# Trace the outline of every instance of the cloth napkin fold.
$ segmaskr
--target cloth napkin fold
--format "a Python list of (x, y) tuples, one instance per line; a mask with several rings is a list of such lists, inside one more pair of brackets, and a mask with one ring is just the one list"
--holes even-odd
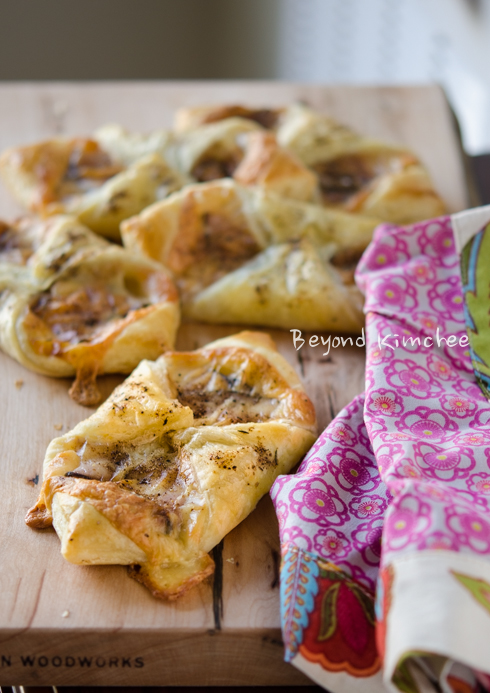
[(333, 693), (400, 690), (406, 693), (429, 690), (469, 693), (490, 685), (490, 405), (476, 381), (466, 326), (459, 252), (490, 219), (490, 207), (459, 215), (447, 216), (406, 227), (380, 225), (358, 268), (355, 280), (366, 295), (366, 390), (333, 420), (307, 455), (295, 475), (279, 477), (271, 491), (279, 522), (282, 549), (281, 608), (285, 658)]

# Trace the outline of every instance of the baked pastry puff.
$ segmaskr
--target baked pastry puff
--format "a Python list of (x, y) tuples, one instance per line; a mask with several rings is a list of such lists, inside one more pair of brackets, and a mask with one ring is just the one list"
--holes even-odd
[(173, 347), (179, 320), (178, 293), (168, 273), (161, 265), (146, 258), (134, 256), (126, 250), (97, 236), (72, 217), (60, 216), (41, 221), (25, 219), (11, 226), (3, 224), (0, 234), (0, 347), (24, 366), (41, 374), (59, 377), (77, 376), (69, 394), (80, 404), (93, 405), (99, 401), (100, 395), (96, 385), (96, 376), (105, 373), (130, 373), (143, 358), (156, 358), (164, 351)]
[(214, 106), (181, 109), (177, 112), (175, 126), (177, 131), (184, 132), (208, 123), (223, 127), (229, 117), (238, 117), (252, 124), (259, 124), (275, 133), (279, 147), (288, 152), (314, 174), (317, 193), (311, 198), (295, 196), (299, 199), (318, 201), (327, 206), (374, 217), (397, 224), (407, 224), (441, 215), (445, 212), (445, 204), (435, 191), (427, 171), (414, 154), (404, 147), (394, 146), (361, 136), (333, 119), (316, 111), (300, 102), (287, 107), (272, 109), (247, 107), (236, 105)]
[(80, 565), (113, 564), (130, 565), (130, 575), (144, 584), (155, 597), (175, 599), (214, 572), (214, 563), (208, 552), (252, 511), (278, 475), (290, 471), (315, 441), (315, 411), (297, 376), (267, 335), (247, 331), (212, 343), (196, 351), (166, 353), (154, 362), (144, 361), (91, 417), (77, 425), (72, 431), (50, 442), (44, 462), (44, 481), (37, 505), (27, 514), (26, 523), (35, 528), (54, 527), (60, 539), (62, 555), (69, 561)]
[(164, 151), (168, 135), (157, 132), (149, 136), (131, 135), (117, 126), (100, 129), (94, 138), (56, 138), (31, 145), (9, 149), (0, 156), (0, 173), (5, 183), (19, 203), (29, 210), (45, 216), (54, 214), (67, 213), (75, 216), (84, 224), (97, 233), (113, 240), (119, 240), (119, 225), (122, 220), (137, 213), (147, 206), (178, 189), (188, 181), (164, 159)]
[(122, 224), (121, 231), (125, 246), (165, 265), (172, 273), (181, 295), (183, 315), (189, 319), (214, 323), (249, 324), (290, 329), (332, 330), (340, 332), (360, 333), (363, 323), (363, 299), (353, 282), (352, 272), (341, 270), (356, 260), (370, 241), (377, 221), (283, 198), (256, 188), (246, 188), (230, 180), (219, 181), (188, 187)]
[(302, 104), (296, 104), (283, 111), (277, 130), (277, 138), (280, 144), (291, 151), (318, 176), (322, 200), (326, 206), (375, 217), (397, 224), (409, 224), (422, 220), (439, 216), (445, 212), (444, 203), (434, 188), (428, 172), (412, 152), (403, 147), (391, 145), (361, 136), (330, 118), (319, 113)]
[(186, 133), (176, 140), (174, 159), (177, 167), (186, 175), (190, 176), (194, 181), (203, 182), (229, 177), (244, 185), (258, 185), (267, 190), (295, 199), (306, 201), (312, 201), (319, 197), (317, 177), (293, 154), (279, 145), (273, 132), (265, 130), (254, 120), (238, 117), (231, 117), (217, 122), (206, 123)]
[(249, 120), (256, 123), (262, 127), (268, 129), (274, 129), (278, 126), (279, 120), (284, 109), (278, 108), (260, 108), (248, 107), (236, 104), (229, 104), (227, 105), (214, 105), (191, 107), (184, 107), (177, 109), (174, 119), (174, 129), (176, 133), (184, 133), (203, 125), (218, 122), (230, 118), (240, 118)]

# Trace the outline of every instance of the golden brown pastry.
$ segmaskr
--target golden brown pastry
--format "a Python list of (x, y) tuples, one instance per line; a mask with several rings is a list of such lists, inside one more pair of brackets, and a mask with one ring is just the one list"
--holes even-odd
[(72, 217), (51, 217), (43, 222), (25, 219), (11, 226), (5, 224), (0, 230), (0, 343), (2, 349), (26, 367), (43, 374), (60, 377), (77, 376), (69, 394), (82, 405), (96, 404), (100, 397), (96, 384), (96, 376), (103, 373), (129, 373), (144, 358), (154, 358), (173, 346), (179, 319), (178, 294), (170, 277), (161, 265), (131, 253), (98, 237)]
[(344, 272), (332, 263), (343, 265), (355, 260), (370, 242), (377, 221), (283, 198), (256, 188), (245, 188), (229, 180), (222, 180), (200, 185), (189, 186), (122, 224), (121, 231), (125, 246), (160, 262), (170, 269), (181, 294), (183, 313), (188, 319), (233, 324), (250, 324), (274, 327), (359, 332), (363, 324), (362, 298), (354, 284), (351, 272)]
[(218, 122), (230, 118), (235, 118), (237, 117), (250, 120), (267, 129), (274, 129), (278, 124), (283, 109), (259, 108), (245, 107), (242, 105), (213, 105), (209, 106), (187, 107), (177, 109), (174, 120), (174, 128), (177, 133), (184, 133), (203, 125)]
[(187, 132), (176, 140), (172, 157), (180, 171), (198, 182), (204, 182), (229, 177), (244, 185), (259, 185), (263, 188), (285, 196), (310, 202), (319, 196), (317, 177), (292, 153), (279, 146), (274, 133), (263, 129), (254, 120), (234, 117), (203, 125)]
[(238, 183), (249, 186), (259, 186), (265, 190), (276, 193), (285, 197), (307, 202), (316, 200), (318, 196), (318, 182), (316, 176), (310, 171), (292, 154), (285, 149), (279, 146), (274, 134), (266, 131), (256, 131), (248, 134), (244, 140), (243, 158), (233, 173), (233, 179)]
[(25, 518), (30, 527), (42, 528), (53, 525), (61, 541), (61, 552), (66, 559), (77, 564), (121, 564), (131, 566), (130, 575), (143, 583), (157, 597), (174, 599), (214, 572), (214, 563), (208, 552), (232, 529), (250, 513), (278, 475), (288, 472), (305, 454), (315, 439), (315, 412), (294, 371), (278, 352), (268, 335), (244, 332), (191, 352), (167, 353), (154, 362), (144, 361), (92, 416), (49, 445), (44, 462), (44, 483), (37, 504)]
[[(279, 109), (257, 109), (234, 105), (180, 109), (177, 113), (175, 126), (178, 131), (185, 132), (207, 123), (214, 123), (214, 127), (224, 127), (228, 117), (238, 117), (252, 124), (257, 123), (274, 131), (279, 145), (292, 154), (315, 175), (318, 192), (317, 200), (327, 206), (374, 217), (394, 223), (407, 224), (441, 215), (446, 211), (444, 203), (435, 191), (427, 171), (414, 154), (404, 147), (394, 146), (361, 136), (327, 116), (317, 112), (302, 103)], [(309, 198), (304, 196), (296, 199), (317, 201), (315, 195)]]
[(291, 151), (318, 176), (323, 203), (327, 206), (375, 217), (394, 223), (407, 224), (441, 215), (445, 212), (445, 204), (435, 191), (427, 171), (414, 155), (407, 148), (391, 145), (361, 136), (327, 117), (301, 104), (296, 104), (285, 110), (277, 129), (277, 137), (280, 144)]
[(123, 129), (114, 126), (99, 131), (100, 143), (97, 139), (81, 138), (57, 138), (31, 145), (9, 149), (0, 156), (0, 172), (6, 185), (20, 204), (31, 211), (46, 215), (65, 213), (72, 214), (95, 232), (114, 240), (119, 239), (119, 222), (186, 184), (186, 179), (168, 164), (163, 155), (165, 136), (158, 132), (151, 136), (128, 135)]

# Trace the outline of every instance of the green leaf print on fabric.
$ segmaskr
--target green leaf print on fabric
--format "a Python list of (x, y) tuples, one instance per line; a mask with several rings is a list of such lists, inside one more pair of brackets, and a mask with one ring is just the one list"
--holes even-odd
[(490, 611), (490, 584), (484, 580), (479, 578), (476, 578), (452, 571), (451, 571), (454, 576), (489, 613)]
[(490, 399), (490, 223), (472, 238), (465, 246), (461, 255), (461, 273), (465, 306), (465, 318), (469, 340), (473, 367), (476, 378), (485, 396)]

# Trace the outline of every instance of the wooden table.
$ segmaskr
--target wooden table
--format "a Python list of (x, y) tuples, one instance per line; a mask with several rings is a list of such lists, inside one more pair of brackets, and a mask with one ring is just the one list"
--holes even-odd
[[(301, 673), (282, 661), (278, 589), (279, 549), (277, 522), (269, 498), (263, 499), (254, 513), (230, 534), (215, 551), (217, 569), (214, 581), (202, 585), (174, 604), (154, 600), (142, 586), (128, 578), (123, 567), (78, 567), (63, 561), (54, 531), (34, 532), (24, 525), (24, 514), (36, 499), (45, 449), (51, 438), (71, 428), (89, 412), (67, 398), (68, 383), (32, 374), (4, 355), (0, 355), (2, 443), (0, 498), (0, 685), (24, 684), (105, 685), (297, 685), (309, 683)], [(437, 87), (384, 88), (329, 88), (271, 83), (226, 83), (182, 83), (6, 84), (0, 87), (0, 148), (61, 134), (84, 134), (107, 122), (120, 122), (131, 129), (145, 131), (171, 124), (173, 111), (181, 105), (232, 102), (277, 106), (300, 98), (364, 133), (408, 145), (424, 161), (451, 212), (469, 206), (458, 138), (444, 95)], [(294, 350), (289, 332), (271, 331), (282, 352), (300, 372), (317, 410), (321, 430), (363, 387), (364, 350), (356, 347), (339, 349), (324, 358), (319, 349)], [(235, 329), (185, 324), (179, 333), (178, 348), (194, 348)], [(9, 218), (19, 211), (2, 187), (0, 191), (0, 218)], [(102, 384), (107, 395), (119, 379), (108, 376)]]

